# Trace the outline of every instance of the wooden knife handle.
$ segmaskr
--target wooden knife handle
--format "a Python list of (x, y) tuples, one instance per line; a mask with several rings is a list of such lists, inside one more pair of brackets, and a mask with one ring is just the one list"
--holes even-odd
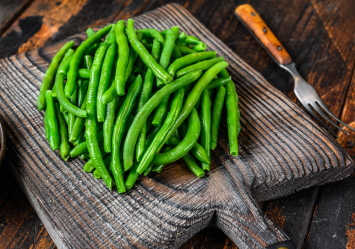
[(260, 16), (251, 5), (247, 4), (243, 4), (236, 8), (235, 13), (240, 21), (247, 27), (274, 59), (277, 62), (284, 65), (292, 62), (292, 59), (288, 53), (276, 37), (265, 23)]

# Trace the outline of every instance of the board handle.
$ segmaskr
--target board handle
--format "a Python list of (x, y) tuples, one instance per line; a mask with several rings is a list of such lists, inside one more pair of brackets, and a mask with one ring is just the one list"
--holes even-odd
[(256, 38), (272, 57), (276, 62), (283, 65), (290, 64), (292, 61), (292, 59), (280, 42), (272, 32), (256, 11), (250, 4), (244, 4), (239, 6), (235, 9), (235, 13), (238, 18)]

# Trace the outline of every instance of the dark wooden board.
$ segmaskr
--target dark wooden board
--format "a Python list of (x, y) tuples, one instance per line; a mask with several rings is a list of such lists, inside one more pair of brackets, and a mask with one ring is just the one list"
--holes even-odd
[[(243, 74), (243, 76), (244, 76), (244, 75)], [(239, 90), (239, 89), (238, 88), (238, 90)]]
[(1, 1), (0, 2), (0, 35), (5, 31), (12, 22), (14, 20), (20, 15), (22, 11), (26, 9), (28, 6), (33, 0), (3, 0)]

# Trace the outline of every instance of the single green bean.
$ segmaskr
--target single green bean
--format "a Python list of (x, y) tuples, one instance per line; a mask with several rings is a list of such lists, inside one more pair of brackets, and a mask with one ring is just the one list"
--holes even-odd
[(178, 26), (173, 26), (171, 29), (173, 32), (175, 36), (176, 37), (180, 36), (179, 35), (180, 30)]
[(163, 36), (158, 30), (154, 29), (141, 29), (136, 31), (140, 31), (142, 33), (143, 37), (146, 37), (156, 39), (164, 46), (165, 42), (165, 40)]
[(82, 106), (87, 92), (89, 82), (90, 81), (86, 79), (84, 80), (85, 79), (81, 80), (81, 83), (79, 87), (78, 94), (78, 107), (81, 107)]
[(200, 178), (204, 176), (205, 172), (200, 168), (194, 159), (192, 155), (191, 155), (189, 151), (188, 153), (184, 155), (183, 159), (186, 165), (190, 170), (192, 172), (198, 177)]
[(142, 174), (150, 164), (150, 163), (153, 159), (156, 152), (159, 147), (164, 140), (166, 135), (174, 124), (180, 112), (182, 106), (184, 94), (184, 88), (179, 88), (175, 93), (175, 94), (174, 98), (172, 102), (171, 109), (161, 128), (154, 138), (150, 145), (148, 147), (139, 163), (137, 170), (138, 174)]
[[(160, 57), (159, 63), (161, 67), (165, 70), (169, 67), (168, 66), (173, 50), (175, 43), (176, 38), (173, 31), (169, 30), (167, 30), (165, 43)], [(157, 86), (159, 87), (165, 84), (166, 84), (163, 80), (157, 79)]]
[(209, 90), (213, 89), (220, 86), (223, 86), (231, 82), (231, 77), (229, 76), (227, 77), (222, 77), (211, 81), (206, 88)]
[(134, 184), (138, 178), (139, 176), (139, 175), (136, 170), (137, 170), (138, 164), (137, 162), (136, 162), (131, 169), (125, 183), (126, 189), (129, 190), (134, 186)]
[(180, 69), (191, 64), (193, 64), (203, 60), (215, 57), (217, 53), (214, 51), (210, 51), (206, 52), (203, 52), (195, 54), (191, 54), (187, 55), (175, 60), (168, 68), (167, 71), (172, 77), (174, 77), (176, 72)]
[[(73, 113), (69, 112), (68, 115), (68, 130), (69, 136), (71, 135), (73, 128), (76, 117)], [(74, 92), (70, 98), (70, 102), (75, 106), (77, 106), (78, 99), (77, 88), (76, 88)]]
[(70, 63), (70, 68), (68, 72), (67, 81), (65, 91), (65, 96), (69, 98), (73, 93), (74, 91), (78, 73), (78, 68), (80, 64), (81, 60), (85, 53), (88, 48), (89, 48), (97, 42), (102, 38), (111, 30), (112, 26), (113, 25), (109, 25), (104, 28), (100, 30), (93, 36), (87, 39), (77, 48), (75, 53)]
[(53, 79), (54, 79), (59, 66), (64, 56), (70, 48), (74, 46), (74, 41), (69, 41), (61, 48), (53, 58), (46, 72), (41, 85), (38, 98), (37, 99), (37, 106), (39, 111), (42, 111), (45, 107), (46, 104), (45, 99), (45, 94), (47, 90), (50, 90), (52, 83)]
[[(72, 57), (75, 52), (73, 49), (69, 49), (65, 54), (58, 68), (57, 73), (59, 73), (62, 68), (66, 65), (68, 64), (68, 66)], [(55, 82), (52, 88), (52, 93), (53, 99), (55, 96), (55, 98), (57, 97), (55, 84), (56, 84)], [(55, 78), (56, 80), (56, 77)]]
[(48, 112), (47, 116), (47, 120), (49, 136), (49, 141), (50, 147), (54, 150), (58, 149), (59, 143), (59, 139), (58, 126), (53, 99), (51, 90), (47, 90), (45, 94), (46, 108), (46, 112)]
[(119, 193), (123, 193), (126, 192), (125, 186), (123, 178), (123, 168), (121, 164), (120, 155), (120, 151), (121, 143), (127, 119), (131, 112), (135, 101), (140, 92), (142, 84), (142, 80), (141, 76), (137, 76), (136, 80), (132, 83), (128, 90), (127, 96), (120, 109), (114, 128), (112, 142), (112, 171), (116, 184)]
[(127, 23), (127, 32), (130, 44), (147, 66), (152, 70), (154, 74), (157, 78), (162, 80), (165, 84), (172, 82), (173, 78), (158, 64), (146, 49), (144, 46), (138, 39), (134, 29), (134, 21), (130, 18)]
[(101, 176), (99, 172), (97, 172), (99, 171), (95, 169), (93, 173), (93, 176), (97, 179), (101, 179)]
[[(237, 124), (239, 120), (238, 115), (238, 108), (236, 98), (236, 94), (233, 81), (230, 82), (230, 83), (226, 85), (226, 97), (227, 119), (228, 135), (230, 150), (230, 154), (234, 156), (238, 156), (238, 142), (237, 138), (238, 134), (237, 129)], [(220, 76), (223, 77), (228, 77), (229, 75), (227, 71), (228, 70), (224, 70), (220, 72)]]
[(59, 129), (60, 141), (59, 145), (59, 149), (62, 159), (64, 159), (66, 162), (70, 156), (70, 152), (71, 148), (68, 139), (68, 131), (64, 121), (63, 114), (61, 113), (59, 108), (60, 108), (58, 103), (55, 103), (56, 114), (57, 116)]
[(225, 59), (221, 56), (219, 57), (207, 60), (202, 61), (183, 68), (176, 72), (176, 77), (178, 78), (187, 73), (193, 71), (199, 70), (203, 70), (203, 71), (208, 69), (212, 66), (219, 62), (225, 61), (223, 60)]
[(202, 42), (196, 37), (192, 36), (187, 36), (184, 42), (191, 45), (196, 45)]
[(178, 37), (175, 43), (177, 44), (175, 45), (180, 45), (186, 40), (187, 36), (184, 32), (181, 32), (178, 36)]
[[(205, 89), (202, 94), (201, 101), (202, 121), (201, 143), (201, 144), (205, 149), (209, 158), (210, 158), (211, 137), (211, 101), (208, 90), (206, 89)], [(205, 170), (209, 171), (210, 169), (210, 164), (208, 163), (202, 163), (202, 169)]]
[[(96, 169), (110, 190), (112, 189), (113, 181), (104, 163), (102, 155), (100, 151), (97, 130), (96, 99), (97, 101), (97, 90), (99, 81), (100, 73), (105, 53), (109, 44), (105, 43), (101, 43), (98, 49), (95, 54), (94, 60), (91, 71), (91, 75), (88, 88), (86, 102), (86, 108), (88, 116), (86, 120), (86, 125), (85, 133), (88, 151), (91, 159), (92, 159)], [(102, 137), (103, 140), (103, 134)]]
[(105, 118), (106, 106), (107, 105), (102, 103), (101, 98), (105, 91), (108, 89), (111, 77), (112, 70), (113, 64), (114, 66), (117, 64), (114, 64), (115, 57), (117, 50), (117, 46), (115, 40), (115, 32), (116, 31), (112, 30), (110, 31), (111, 37), (110, 35), (110, 40), (107, 41), (109, 45), (106, 53), (105, 56), (101, 71), (100, 79), (98, 88), (97, 97), (97, 121), (100, 122), (104, 122)]
[(78, 74), (79, 78), (85, 79), (89, 79), (91, 74), (91, 71), (90, 70), (85, 68), (81, 68), (80, 70), (79, 68)]
[(178, 45), (178, 48), (183, 56), (184, 55), (195, 54), (199, 52), (195, 52), (197, 51), (191, 49), (187, 47), (182, 45)]
[(154, 159), (152, 160), (151, 164), (157, 165), (158, 164), (165, 164), (173, 162), (179, 159), (189, 152), (190, 150), (194, 145), (196, 143), (201, 131), (201, 126), (198, 114), (195, 108), (192, 108), (191, 113), (189, 119), (189, 126), (187, 134), (181, 142), (181, 143), (171, 150), (167, 152), (155, 155)]
[(149, 165), (144, 172), (144, 176), (147, 176), (152, 170), (154, 165)]
[(202, 42), (192, 47), (193, 50), (198, 52), (202, 52), (206, 50), (207, 49), (207, 45), (204, 43)]
[(212, 112), (212, 116), (211, 135), (211, 149), (214, 150), (217, 146), (218, 133), (220, 122), (225, 97), (226, 93), (226, 89), (222, 86), (220, 86), (216, 95), (213, 106)]
[(47, 140), (49, 140), (49, 130), (47, 116), (48, 118), (48, 112), (46, 111), (45, 110), (44, 121), (45, 135)]
[(63, 117), (67, 125), (68, 125), (69, 122), (68, 115), (67, 113), (62, 113), (63, 115)]
[(125, 76), (126, 71), (129, 59), (129, 47), (127, 37), (124, 32), (125, 30), (125, 20), (121, 20), (116, 23), (115, 28), (116, 37), (116, 41), (119, 46), (118, 48), (119, 52), (119, 56), (118, 61), (116, 67), (116, 73), (114, 83), (116, 86), (116, 90), (118, 95), (121, 96), (125, 94), (125, 84), (127, 79)]
[(108, 104), (107, 104), (105, 121), (104, 122), (103, 127), (104, 125), (104, 146), (105, 152), (109, 153), (110, 152), (112, 151), (112, 135), (115, 119), (115, 114), (116, 106), (118, 101), (117, 96), (115, 99)]
[(124, 143), (123, 154), (124, 169), (126, 170), (130, 169), (133, 164), (133, 154), (137, 139), (141, 129), (148, 117), (155, 108), (161, 101), (164, 97), (170, 94), (178, 89), (187, 85), (193, 82), (198, 79), (201, 75), (201, 71), (195, 71), (185, 75), (169, 84), (165, 86), (154, 94), (146, 103), (142, 108), (137, 114), (133, 122), (128, 131), (126, 139)]

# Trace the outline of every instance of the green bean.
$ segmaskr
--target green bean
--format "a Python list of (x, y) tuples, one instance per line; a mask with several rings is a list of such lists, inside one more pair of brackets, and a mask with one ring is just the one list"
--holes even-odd
[(150, 163), (154, 165), (161, 164), (165, 164), (173, 162), (179, 159), (189, 152), (188, 151), (194, 146), (195, 142), (196, 143), (201, 131), (201, 126), (198, 114), (195, 108), (192, 108), (191, 113), (189, 119), (189, 126), (187, 134), (181, 142), (181, 143), (171, 150), (167, 152), (155, 155), (154, 159)]
[(78, 96), (78, 107), (81, 107), (83, 103), (87, 92), (89, 82), (90, 81), (85, 79), (81, 80), (81, 84), (79, 85)]
[(231, 77), (229, 76), (227, 77), (222, 77), (211, 81), (206, 88), (209, 90), (213, 89), (220, 86), (223, 86), (229, 83), (230, 81), (231, 83)]
[(127, 79), (125, 76), (125, 74), (127, 67), (129, 59), (129, 47), (127, 37), (124, 33), (125, 29), (125, 20), (121, 20), (116, 23), (115, 27), (116, 37), (116, 41), (119, 46), (118, 51), (119, 49), (119, 56), (116, 68), (116, 73), (114, 83), (116, 86), (116, 90), (118, 95), (121, 96), (125, 94), (125, 84)]
[[(236, 98), (236, 94), (233, 81), (232, 81), (226, 85), (226, 97), (227, 119), (228, 135), (230, 150), (230, 154), (234, 156), (238, 156), (238, 142), (237, 138), (238, 134), (237, 129), (237, 124), (239, 120), (237, 112), (238, 108)], [(223, 77), (228, 77), (229, 75), (227, 71), (228, 70), (224, 70), (220, 72), (220, 76)]]
[(149, 165), (144, 172), (144, 176), (147, 176), (152, 170), (154, 165)]
[(106, 104), (102, 104), (101, 98), (105, 91), (108, 89), (111, 77), (112, 66), (117, 64), (114, 64), (115, 57), (117, 50), (117, 46), (115, 40), (115, 32), (116, 31), (112, 30), (110, 31), (111, 37), (110, 35), (110, 40), (107, 41), (109, 45), (107, 51), (105, 55), (104, 61), (102, 65), (101, 73), (100, 78), (97, 95), (97, 118), (98, 122), (104, 122), (105, 118)]
[(198, 52), (202, 52), (206, 50), (207, 49), (207, 45), (204, 43), (202, 42), (192, 47), (193, 50)]
[(136, 80), (132, 83), (128, 90), (127, 96), (120, 109), (114, 128), (112, 142), (112, 173), (113, 173), (117, 188), (119, 193), (123, 193), (126, 191), (124, 182), (123, 177), (123, 171), (120, 158), (120, 151), (121, 143), (126, 123), (127, 119), (131, 112), (134, 104), (135, 100), (139, 94), (142, 84), (142, 80), (141, 76), (137, 76)]
[(60, 111), (65, 114), (68, 114), (68, 112), (64, 107), (60, 105)]
[[(95, 167), (92, 160), (91, 159), (84, 165), (83, 169), (84, 171), (90, 173), (88, 172), (92, 172), (95, 168)], [(109, 154), (104, 154), (106, 155), (102, 157), (105, 157), (104, 162), (105, 165), (108, 171), (110, 172), (109, 166), (111, 161), (111, 155)], [(103, 151), (102, 147), (101, 149), (100, 147), (100, 151)]]
[[(165, 164), (161, 164), (159, 165), (153, 165), (153, 167), (152, 171), (157, 173), (161, 173), (162, 169), (164, 168)], [(169, 151), (173, 148), (172, 147), (168, 146), (166, 146), (163, 152), (164, 152), (164, 153)]]
[(133, 164), (133, 153), (138, 136), (140, 132), (141, 128), (148, 117), (151, 113), (164, 97), (170, 94), (178, 89), (187, 85), (193, 82), (199, 78), (201, 74), (201, 71), (196, 71), (187, 74), (169, 84), (165, 86), (154, 94), (147, 102), (137, 114), (133, 122), (128, 131), (126, 139), (124, 143), (123, 155), (124, 169), (126, 170), (130, 169)]
[[(85, 118), (80, 117), (76, 117), (73, 127), (72, 132), (70, 135), (69, 141), (73, 143), (74, 142), (77, 140), (83, 129), (85, 122)], [(80, 109), (82, 110), (86, 110), (86, 106), (87, 94), (86, 95)]]
[[(165, 70), (169, 67), (168, 66), (172, 53), (175, 43), (176, 38), (173, 31), (169, 30), (168, 30), (166, 34), (166, 38), (165, 42), (160, 58), (159, 63), (161, 67)], [(158, 79), (157, 80), (157, 86), (159, 87), (167, 83), (162, 80)]]
[(95, 32), (92, 28), (88, 28), (86, 31), (88, 37), (91, 37), (95, 35)]
[[(207, 70), (197, 82), (193, 89), (190, 92), (186, 99), (185, 103), (175, 124), (166, 137), (165, 141), (167, 141), (169, 138), (187, 117), (196, 104), (197, 102), (200, 98), (201, 94), (206, 87), (212, 80), (216, 75), (228, 66), (228, 62), (219, 62)], [(180, 79), (184, 77), (189, 74), (187, 74), (177, 79)], [(194, 72), (189, 73), (190, 74)]]
[(180, 31), (178, 26), (175, 26), (170, 29), (173, 31), (173, 32), (176, 38), (177, 37), (179, 36), (179, 33)]
[(135, 32), (134, 27), (134, 21), (130, 18), (127, 23), (127, 32), (130, 44), (147, 66), (152, 70), (154, 75), (159, 79), (160, 79), (166, 84), (170, 83), (173, 79), (154, 59), (146, 49), (142, 43), (140, 43)]
[(168, 68), (167, 71), (172, 77), (174, 77), (176, 72), (180, 69), (191, 64), (207, 59), (215, 57), (217, 53), (214, 51), (209, 51), (207, 52), (203, 52), (195, 54), (190, 54), (175, 60)]
[(80, 155), (80, 159), (85, 160), (90, 160), (90, 155), (87, 153)]
[[(88, 141), (85, 140), (85, 141), (79, 144), (73, 148), (70, 152), (70, 156), (72, 157), (76, 157), (86, 153), (89, 151), (88, 148)], [(101, 131), (97, 133), (97, 140), (98, 144), (102, 144), (103, 142), (103, 131)], [(87, 137), (86, 135), (85, 137)]]
[[(104, 164), (102, 155), (99, 148), (99, 144), (97, 130), (96, 110), (97, 90), (99, 81), (100, 73), (105, 53), (109, 44), (105, 43), (101, 43), (98, 49), (95, 54), (94, 60), (91, 71), (91, 75), (88, 88), (86, 102), (86, 108), (88, 116), (86, 120), (86, 125), (85, 133), (88, 151), (91, 159), (92, 159), (96, 169), (110, 190), (112, 189), (113, 181), (109, 173)], [(103, 134), (102, 137), (103, 140)]]
[(180, 45), (186, 40), (187, 36), (184, 32), (181, 32), (178, 36), (178, 37), (175, 43), (177, 44), (175, 45)]
[(174, 124), (180, 112), (182, 106), (184, 94), (184, 88), (179, 88), (175, 93), (175, 94), (174, 98), (172, 102), (171, 109), (165, 120), (163, 125), (159, 131), (155, 136), (153, 140), (149, 146), (148, 147), (139, 163), (137, 170), (138, 174), (142, 174), (150, 164), (150, 163), (153, 159), (156, 152), (159, 147), (164, 140), (166, 135)]
[[(150, 98), (153, 85), (155, 77), (151, 69), (148, 69), (143, 84), (138, 106), (138, 111), (140, 111), (144, 105), (149, 99)], [(136, 148), (136, 158), (137, 162), (139, 162), (146, 148), (145, 145), (147, 129), (147, 127), (146, 123), (144, 123), (140, 132)], [(160, 56), (161, 49), (161, 45), (158, 39), (154, 39), (153, 44), (152, 55), (155, 60), (158, 60)]]
[(164, 46), (165, 42), (165, 40), (163, 36), (158, 30), (154, 29), (141, 29), (136, 31), (140, 31), (142, 33), (143, 37), (147, 37), (151, 38), (156, 39)]
[[(75, 52), (73, 49), (69, 49), (65, 54), (58, 68), (57, 73), (59, 73), (62, 68), (67, 64), (69, 65), (70, 61), (72, 57)], [(55, 82), (52, 88), (52, 95), (53, 99), (55, 96), (55, 98), (57, 97), (55, 84), (56, 84)]]
[(92, 172), (95, 168), (91, 159), (89, 161), (88, 159), (88, 163), (87, 161), (83, 168), (83, 171), (88, 173)]
[[(210, 158), (211, 137), (211, 101), (208, 90), (206, 89), (205, 89), (202, 94), (201, 101), (202, 121), (201, 143), (205, 149), (209, 158)], [(202, 163), (202, 169), (205, 170), (209, 171), (210, 169), (210, 164), (208, 163)]]
[(214, 150), (217, 146), (218, 133), (220, 122), (223, 106), (226, 93), (226, 89), (222, 86), (220, 86), (216, 95), (213, 106), (212, 113), (211, 135), (211, 149)]
[(70, 64), (70, 68), (68, 72), (67, 81), (65, 91), (65, 96), (69, 98), (73, 93), (74, 91), (78, 73), (78, 68), (80, 64), (81, 60), (85, 53), (88, 48), (89, 48), (97, 42), (102, 38), (111, 30), (112, 26), (113, 25), (109, 25), (104, 28), (100, 30), (93, 36), (87, 39), (77, 48), (75, 53), (72, 58)]
[(189, 151), (188, 153), (184, 155), (185, 156), (181, 158), (184, 160), (184, 161), (186, 165), (190, 170), (192, 172), (198, 177), (200, 178), (204, 176), (205, 173), (198, 165)]
[(79, 69), (78, 74), (79, 78), (85, 79), (89, 79), (91, 74), (91, 71), (89, 69), (83, 68), (81, 69)]
[(87, 69), (91, 69), (93, 62), (93, 57), (89, 55), (85, 55), (83, 60), (85, 68)]
[(66, 162), (70, 156), (70, 150), (71, 150), (68, 139), (68, 133), (63, 116), (59, 109), (59, 104), (57, 103), (55, 103), (55, 107), (57, 118), (59, 120), (57, 120), (59, 128), (60, 141), (59, 145), (59, 149), (62, 159), (64, 159)]
[(49, 138), (49, 130), (47, 116), (48, 118), (48, 112), (46, 111), (45, 110), (44, 121), (45, 134), (47, 141)]
[(58, 149), (59, 144), (59, 140), (58, 125), (55, 111), (53, 99), (51, 90), (47, 90), (45, 94), (46, 110), (46, 112), (48, 112), (47, 116), (47, 120), (49, 136), (49, 141), (50, 147), (54, 150)]
[(99, 172), (97, 172), (99, 171), (95, 169), (93, 173), (93, 176), (97, 179), (101, 179), (101, 176)]
[(180, 51), (176, 44), (174, 44), (173, 51), (172, 50), (172, 55), (173, 55), (175, 59), (181, 58), (182, 56), (181, 52)]
[(197, 52), (196, 51), (185, 46), (184, 47), (182, 43), (181, 45), (178, 45), (178, 48), (182, 55), (186, 55), (199, 53)]
[(116, 99), (115, 99), (108, 104), (107, 104), (105, 121), (104, 122), (104, 146), (105, 152), (109, 153), (110, 152), (112, 151), (112, 146), (111, 148), (112, 142), (112, 135), (115, 119), (115, 113), (117, 101), (118, 101), (116, 96)]
[(129, 190), (134, 186), (134, 184), (138, 178), (139, 176), (139, 175), (136, 170), (137, 170), (138, 164), (137, 162), (136, 162), (131, 169), (125, 183), (126, 189)]
[(56, 88), (57, 98), (61, 106), (63, 106), (64, 109), (78, 117), (86, 118), (87, 117), (87, 113), (86, 111), (81, 109), (74, 105), (65, 97), (63, 87), (64, 79), (64, 75), (60, 73), (56, 75), (56, 85), (55, 83)]
[(81, 143), (85, 141), (86, 141), (85, 134), (85, 132), (83, 132), (76, 141), (73, 142), (73, 145), (76, 146)]
[(203, 70), (203, 71), (208, 69), (212, 66), (219, 62), (225, 61), (223, 60), (225, 59), (221, 56), (216, 58), (215, 58), (199, 62), (183, 68), (176, 72), (176, 77), (178, 78), (187, 73), (193, 71), (199, 70)]
[(46, 72), (41, 85), (38, 98), (37, 99), (37, 106), (39, 111), (42, 111), (45, 107), (46, 103), (45, 100), (45, 94), (47, 90), (50, 90), (52, 83), (53, 79), (54, 79), (60, 63), (67, 52), (74, 45), (74, 41), (69, 41), (61, 48), (53, 58)]
[(66, 113), (62, 113), (63, 115), (63, 117), (67, 125), (69, 124), (68, 114)]
[(199, 44), (200, 43), (202, 42), (196, 37), (192, 36), (187, 36), (184, 42), (188, 44), (195, 45)]
[[(68, 115), (68, 129), (69, 137), (72, 132), (74, 124), (76, 117), (73, 113), (69, 112)], [(70, 102), (75, 106), (77, 106), (78, 99), (77, 88), (75, 88), (75, 90), (71, 97), (70, 98)]]
[(152, 142), (156, 134), (159, 132), (160, 128), (161, 127), (154, 127), (154, 128), (149, 134), (147, 138), (145, 143), (145, 147), (148, 147)]

